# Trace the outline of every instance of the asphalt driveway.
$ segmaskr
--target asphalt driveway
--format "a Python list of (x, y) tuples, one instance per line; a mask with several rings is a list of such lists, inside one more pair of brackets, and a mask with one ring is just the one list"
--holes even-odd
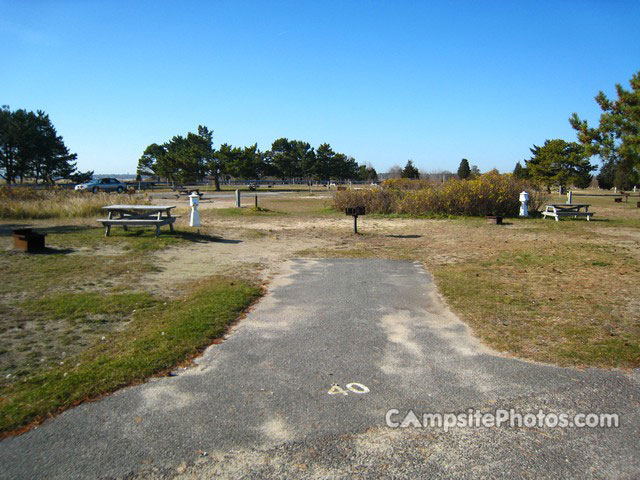
[[(441, 304), (428, 274), (420, 265), (408, 262), (366, 259), (292, 260), (265, 297), (221, 344), (211, 346), (193, 367), (122, 390), (106, 398), (74, 408), (27, 433), (0, 442), (0, 478), (194, 477), (226, 476), (335, 478), (356, 476), (435, 477), (640, 478), (640, 375), (636, 372), (566, 369), (508, 359), (482, 346), (462, 323)], [(389, 428), (384, 421), (388, 410), (397, 409), (394, 419), (401, 420), (409, 409), (419, 413), (465, 412), (472, 407), (489, 413), (499, 407), (520, 412), (619, 413), (619, 428), (455, 428), (447, 432), (437, 428)]]

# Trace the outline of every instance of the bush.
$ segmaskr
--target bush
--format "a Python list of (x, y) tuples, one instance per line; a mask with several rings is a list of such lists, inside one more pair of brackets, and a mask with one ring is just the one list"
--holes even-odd
[(126, 194), (90, 193), (56, 188), (50, 189), (36, 189), (28, 187), (17, 187), (1, 186), (0, 191), (0, 218), (11, 219), (35, 219), (87, 217), (99, 215), (103, 206), (115, 203), (122, 204), (141, 204), (151, 203), (146, 199), (141, 199), (135, 196)]
[(338, 191), (334, 198), (334, 207), (338, 210), (343, 210), (347, 207), (354, 207), (356, 206), (365, 207), (367, 212), (388, 214), (396, 212), (397, 197), (402, 193), (397, 190), (374, 189), (372, 190), (352, 190)]
[(382, 188), (386, 189), (401, 190), (417, 190), (429, 188), (433, 185), (428, 179), (418, 179), (398, 178), (396, 179), (390, 179), (384, 180), (381, 184)]
[(452, 179), (442, 184), (433, 185), (424, 180), (394, 180), (384, 184), (384, 188), (376, 190), (357, 190), (337, 192), (334, 198), (334, 208), (341, 210), (349, 206), (364, 206), (369, 213), (395, 213), (417, 215), (449, 215), (480, 216), (491, 215), (516, 216), (520, 210), (519, 193), (526, 189), (530, 194), (529, 210), (533, 212), (539, 211), (546, 199), (546, 195), (535, 189), (527, 182), (510, 174), (500, 174), (495, 170), (471, 180)]

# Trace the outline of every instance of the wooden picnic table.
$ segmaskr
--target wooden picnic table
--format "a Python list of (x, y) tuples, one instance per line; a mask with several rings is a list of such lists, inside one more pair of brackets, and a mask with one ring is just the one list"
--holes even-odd
[(570, 216), (576, 218), (585, 216), (588, 222), (594, 213), (589, 211), (590, 204), (550, 204), (546, 206), (545, 211), (541, 212), (544, 218), (551, 217), (558, 221), (560, 217)]
[(137, 205), (110, 205), (101, 208), (107, 212), (107, 219), (98, 219), (105, 227), (105, 236), (109, 236), (111, 226), (122, 226), (125, 231), (131, 226), (156, 226), (155, 237), (159, 235), (161, 226), (165, 225), (169, 225), (171, 233), (174, 231), (173, 223), (180, 217), (171, 215), (171, 209), (176, 208), (175, 206)]
[(197, 188), (188, 188), (180, 186), (178, 187), (174, 187), (173, 190), (179, 193), (175, 196), (178, 198), (181, 196), (186, 196), (191, 195), (194, 191), (201, 199), (204, 194), (204, 193), (199, 192), (201, 191)]

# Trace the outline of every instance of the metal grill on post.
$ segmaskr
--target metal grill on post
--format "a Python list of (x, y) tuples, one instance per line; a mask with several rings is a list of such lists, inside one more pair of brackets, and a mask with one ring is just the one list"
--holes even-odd
[(357, 219), (359, 215), (365, 215), (365, 207), (363, 206), (357, 206), (353, 207), (347, 207), (346, 210), (346, 215), (350, 215), (354, 217), (354, 234), (358, 234), (357, 225)]

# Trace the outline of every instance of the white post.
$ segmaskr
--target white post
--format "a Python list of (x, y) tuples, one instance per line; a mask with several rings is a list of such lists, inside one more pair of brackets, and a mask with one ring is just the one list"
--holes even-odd
[(190, 222), (190, 227), (199, 227), (200, 223), (198, 207), (199, 203), (199, 195), (193, 191), (189, 196), (191, 209)]
[(572, 191), (569, 191), (567, 195), (567, 204), (572, 204)]
[(235, 190), (236, 207), (239, 208), (241, 207), (241, 194), (240, 190)]
[(526, 191), (522, 191), (520, 195), (519, 199), (521, 203), (520, 209), (519, 216), (524, 217), (528, 217), (528, 205), (529, 195)]

